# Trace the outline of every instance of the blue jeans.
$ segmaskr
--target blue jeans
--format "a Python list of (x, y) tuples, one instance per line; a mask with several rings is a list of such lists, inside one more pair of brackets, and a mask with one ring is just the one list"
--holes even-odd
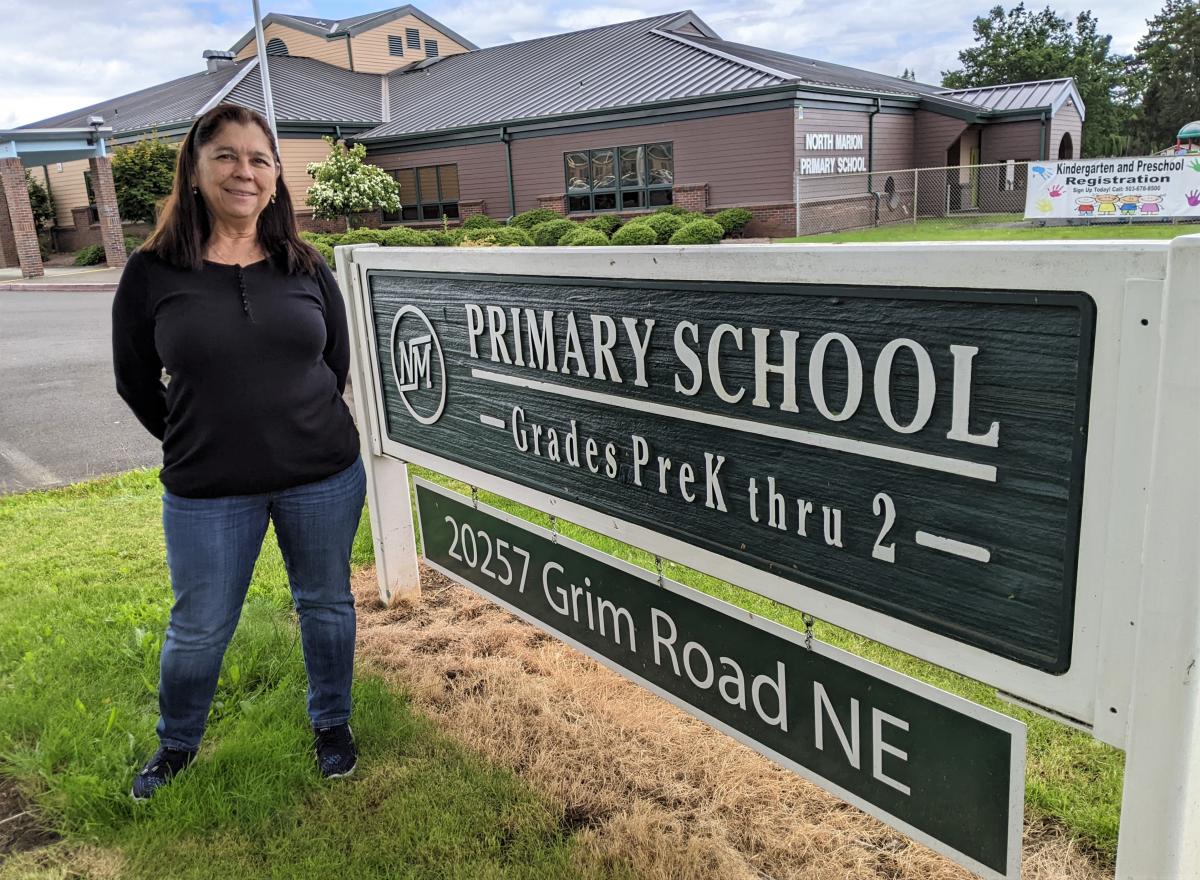
[(161, 654), (158, 737), (163, 746), (191, 751), (199, 747), (225, 651), (236, 627), (269, 519), (273, 522), (299, 618), (304, 661), (308, 679), (308, 715), (314, 727), (324, 727), (349, 721), (356, 625), (349, 579), (349, 558), (365, 497), (365, 474), (362, 459), (327, 479), (268, 494), (195, 499), (163, 494), (163, 519), (168, 561), (175, 599)]

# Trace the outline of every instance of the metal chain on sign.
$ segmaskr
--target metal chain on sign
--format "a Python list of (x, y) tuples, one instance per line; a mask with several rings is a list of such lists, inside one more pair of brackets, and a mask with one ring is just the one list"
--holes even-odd
[(475, 510), (478, 510), (478, 488), (473, 485), (470, 487), (471, 491), (471, 495), (472, 505)]
[(658, 581), (659, 588), (665, 587), (662, 557), (656, 554), (654, 558)]
[(557, 516), (553, 512), (550, 516), (550, 527), (552, 534), (552, 540), (556, 545), (558, 541)]
[(813, 630), (814, 620), (811, 614), (806, 613), (802, 613), (802, 619), (805, 626), (805, 649), (812, 651)]

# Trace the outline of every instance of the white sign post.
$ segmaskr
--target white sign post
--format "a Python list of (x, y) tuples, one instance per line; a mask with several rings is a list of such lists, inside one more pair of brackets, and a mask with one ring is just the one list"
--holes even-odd
[[(1200, 505), (1200, 372), (1195, 353), (1200, 334), (1200, 235), (1164, 242), (1036, 242), (651, 248), (400, 249), (365, 246), (338, 248), (339, 278), (348, 300), (355, 343), (354, 390), (364, 447), (381, 595), (386, 602), (419, 588), (406, 463), (411, 461), (719, 576), (836, 624), (991, 685), (1017, 701), (1086, 729), (1096, 738), (1128, 752), (1117, 871), (1119, 878), (1200, 878)], [(1095, 305), (1074, 603), (1070, 624), (1070, 658), (1066, 671), (1040, 670), (784, 577), (758, 570), (639, 524), (595, 510), (579, 492), (556, 495), (389, 436), (388, 426), (401, 417), (409, 434), (420, 422), (384, 406), (379, 351), (396, 342), (380, 329), (380, 316), (403, 305), (404, 279), (417, 273), (427, 287), (442, 277), (619, 279), (621, 284), (776, 283), (962, 292), (1036, 291), (1087, 296)], [(427, 331), (414, 324), (406, 345)], [(376, 302), (374, 278), (388, 294)], [(432, 323), (451, 319), (438, 309)]]

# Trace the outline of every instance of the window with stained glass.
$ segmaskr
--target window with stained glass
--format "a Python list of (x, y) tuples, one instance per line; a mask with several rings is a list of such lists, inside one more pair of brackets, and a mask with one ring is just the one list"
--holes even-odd
[(663, 143), (572, 151), (564, 154), (564, 163), (568, 212), (585, 213), (614, 210), (629, 210), (671, 204), (673, 199), (673, 143)]

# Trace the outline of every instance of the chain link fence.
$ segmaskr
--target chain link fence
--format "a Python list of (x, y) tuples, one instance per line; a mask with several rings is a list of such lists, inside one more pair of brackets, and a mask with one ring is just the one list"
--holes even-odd
[(811, 235), (922, 221), (934, 221), (939, 225), (963, 228), (985, 226), (1022, 225), (1029, 163), (1010, 161), (1004, 163), (822, 175), (799, 175), (796, 182), (797, 235)]

